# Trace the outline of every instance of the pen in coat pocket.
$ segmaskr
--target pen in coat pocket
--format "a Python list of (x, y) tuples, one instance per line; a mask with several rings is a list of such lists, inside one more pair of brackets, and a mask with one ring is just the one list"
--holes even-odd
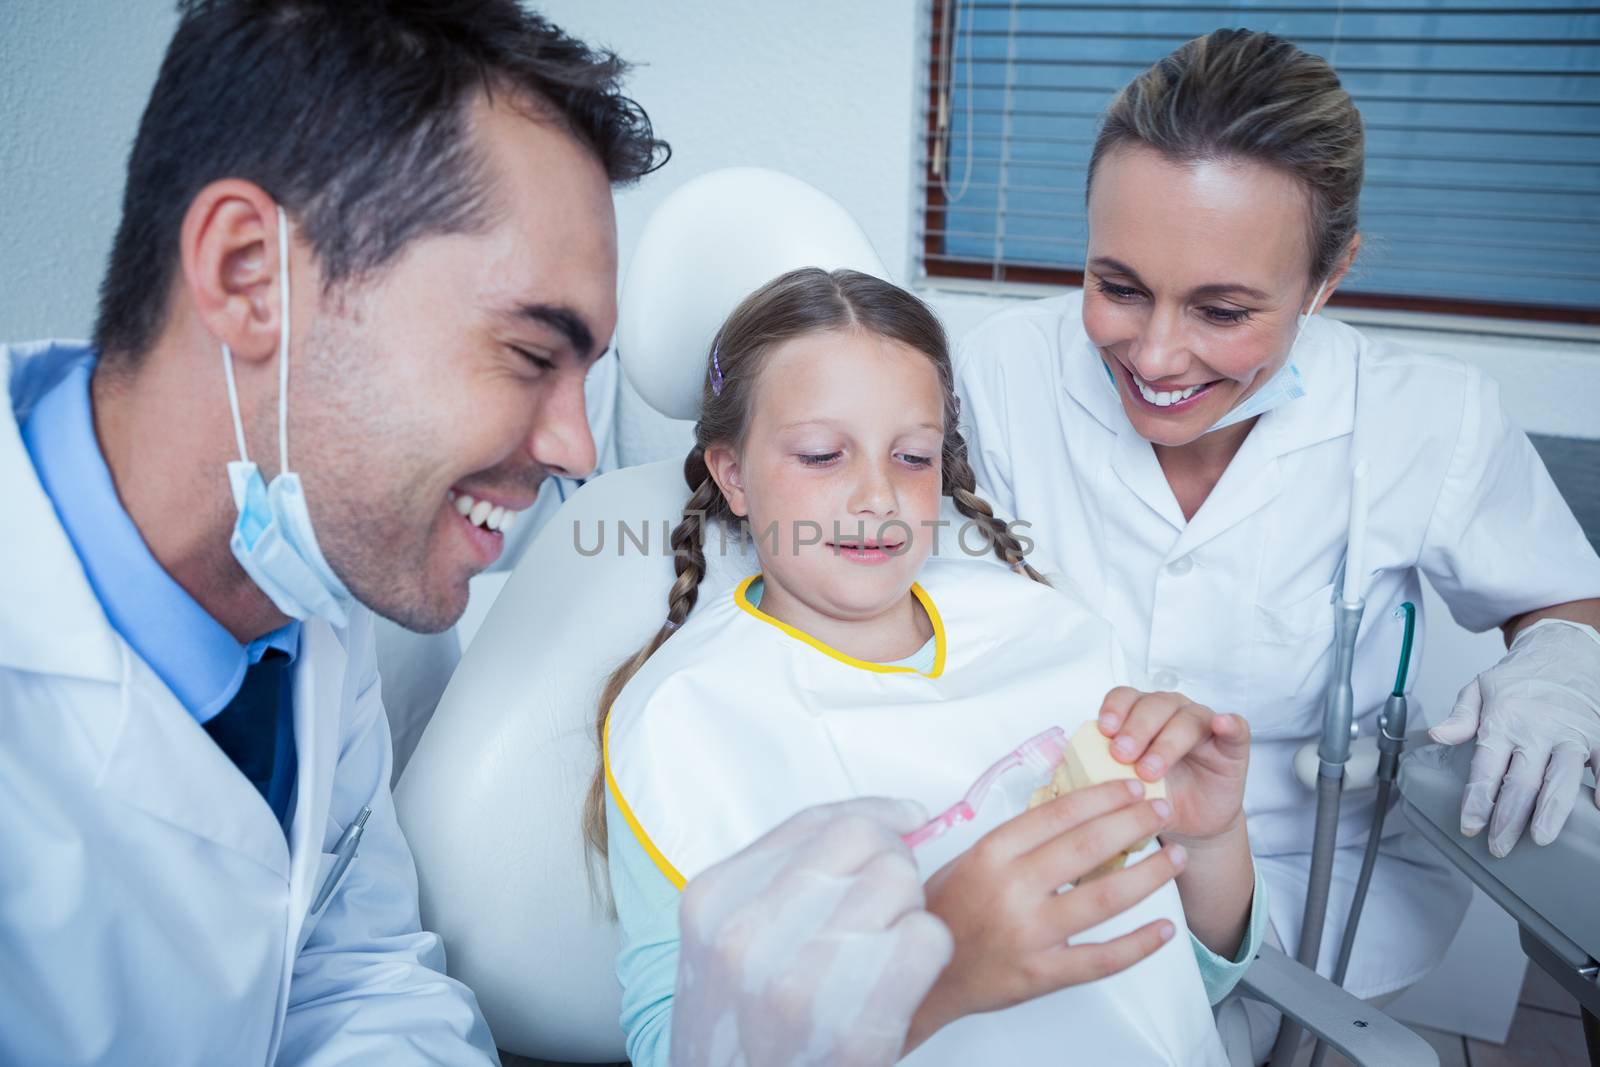
[(335, 862), (323, 882), (312, 905), (311, 911), (315, 913), (322, 909), (356, 854), (364, 828), (371, 814), (371, 807), (364, 807), (355, 820), (346, 827), (334, 848)]

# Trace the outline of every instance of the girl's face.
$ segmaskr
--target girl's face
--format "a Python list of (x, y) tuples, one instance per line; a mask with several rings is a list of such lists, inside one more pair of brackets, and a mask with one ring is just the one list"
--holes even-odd
[[(1317, 288), (1308, 282), (1307, 193), (1293, 175), (1257, 163), (1226, 161), (1175, 164), (1148, 147), (1123, 147), (1100, 161), (1088, 209), (1089, 229), (1083, 312), (1085, 330), (1115, 378), (1124, 409), (1138, 434), (1157, 445), (1182, 446), (1197, 439), (1234, 406), (1265, 383), (1286, 362), (1300, 316)], [(1343, 274), (1330, 278), (1329, 293)]]
[(706, 458), (734, 513), (748, 519), (764, 572), (763, 609), (775, 614), (780, 603), (800, 617), (784, 620), (803, 627), (809, 612), (837, 621), (869, 621), (904, 606), (910, 587), (931, 549), (940, 505), (944, 398), (935, 366), (926, 355), (906, 345), (860, 330), (822, 332), (794, 339), (769, 352), (755, 385), (743, 449), (710, 448)]

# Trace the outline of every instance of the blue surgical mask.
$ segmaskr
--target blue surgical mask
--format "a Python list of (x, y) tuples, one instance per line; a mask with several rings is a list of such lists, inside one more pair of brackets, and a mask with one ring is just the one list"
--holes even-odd
[(284, 614), (301, 621), (316, 615), (340, 627), (347, 624), (352, 596), (329, 566), (318, 545), (298, 474), (289, 469), (287, 451), (287, 395), (290, 319), (287, 219), (279, 206), (278, 223), (280, 312), (278, 426), (280, 453), (279, 472), (269, 486), (265, 484), (256, 464), (249, 461), (229, 346), (222, 345), (226, 380), (240, 459), (228, 463), (228, 473), (238, 515), (230, 541), (232, 552), (247, 574)]
[[(1212, 432), (1258, 416), (1304, 396), (1306, 392), (1300, 371), (1293, 361), (1294, 348), (1311, 316), (1306, 312), (1298, 316), (1296, 333), (1286, 363), (1265, 384), (1226, 413), (1205, 432)], [(1314, 310), (1320, 300), (1327, 284), (1326, 278), (1318, 289), (1310, 305)]]

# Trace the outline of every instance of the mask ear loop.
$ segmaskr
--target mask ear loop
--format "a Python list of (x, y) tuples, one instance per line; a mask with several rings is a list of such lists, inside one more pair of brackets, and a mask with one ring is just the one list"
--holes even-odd
[(1316, 309), (1326, 288), (1328, 279), (1324, 278), (1310, 304), (1310, 309), (1298, 317), (1297, 329), (1295, 338), (1291, 345), (1291, 349), (1299, 337), (1309, 319), (1316, 313)]
[(223, 356), (226, 381), (237, 445), (242, 463), (249, 463), (247, 448), (243, 431), (232, 361), (231, 348), (224, 342), (221, 347)]
[[(283, 208), (279, 204), (277, 211), (279, 225), (278, 240), (280, 263), (280, 339), (278, 353), (280, 373), (279, 417), (280, 460), (279, 475), (289, 471), (287, 456), (287, 398), (290, 325), (289, 268), (287, 221)], [(229, 382), (232, 389), (231, 372)], [(240, 433), (241, 449), (243, 439)]]

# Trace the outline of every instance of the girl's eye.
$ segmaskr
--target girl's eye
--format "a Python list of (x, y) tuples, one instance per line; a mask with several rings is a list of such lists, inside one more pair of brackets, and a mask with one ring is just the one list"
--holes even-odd
[(902, 453), (900, 458), (909, 465), (919, 469), (925, 469), (932, 466), (933, 462), (933, 458), (929, 456), (925, 456), (906, 453)]
[(1123, 300), (1136, 298), (1140, 295), (1139, 290), (1130, 287), (1118, 285), (1102, 279), (1097, 279), (1097, 287), (1100, 292), (1115, 299)]
[(841, 453), (836, 451), (827, 453), (813, 454), (799, 454), (798, 457), (801, 463), (806, 466), (819, 467), (824, 466), (840, 457)]
[(1200, 309), (1209, 320), (1216, 323), (1230, 325), (1242, 322), (1248, 318), (1250, 313), (1246, 310), (1211, 307), (1207, 306)]

